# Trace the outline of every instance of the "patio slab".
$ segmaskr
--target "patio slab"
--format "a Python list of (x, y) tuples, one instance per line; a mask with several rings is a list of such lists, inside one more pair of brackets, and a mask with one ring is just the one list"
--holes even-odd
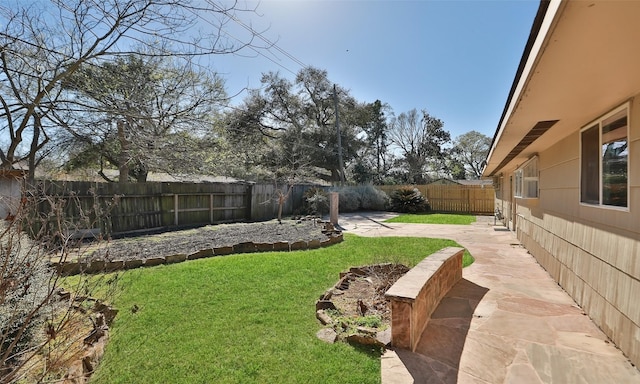
[(381, 359), (382, 384), (428, 383), (640, 383), (640, 373), (568, 295), (520, 244), (513, 233), (493, 224), (493, 217), (479, 217), (477, 222), (469, 226), (385, 223), (394, 213), (374, 212), (370, 213), (340, 214), (339, 224), (345, 232), (369, 237), (392, 236), (408, 236), (452, 239), (469, 250), (476, 260), (471, 266), (463, 270), (463, 278), (444, 298), (429, 322), (415, 353), (405, 350), (388, 350)]

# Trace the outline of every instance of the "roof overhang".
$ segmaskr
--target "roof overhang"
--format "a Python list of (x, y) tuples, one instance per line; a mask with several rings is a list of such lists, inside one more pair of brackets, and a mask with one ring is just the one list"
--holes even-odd
[(20, 178), (25, 177), (28, 173), (29, 172), (25, 170), (15, 169), (0, 169), (0, 178)]
[(486, 177), (514, 169), (531, 157), (577, 131), (586, 124), (629, 99), (640, 92), (640, 51), (636, 48), (640, 37), (640, 1), (577, 1), (553, 0), (541, 2), (532, 30), (500, 121), (496, 131), (483, 173)]

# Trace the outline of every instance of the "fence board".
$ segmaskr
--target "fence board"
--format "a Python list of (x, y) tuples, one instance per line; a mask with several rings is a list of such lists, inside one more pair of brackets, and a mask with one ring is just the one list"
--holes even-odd
[(475, 214), (485, 214), (492, 215), (494, 212), (495, 192), (493, 186), (474, 186), (456, 184), (450, 185), (384, 185), (375, 187), (390, 195), (394, 191), (399, 188), (408, 187), (417, 188), (428, 200), (432, 211), (439, 212), (464, 213)]
[[(123, 185), (112, 183), (39, 181), (30, 190), (31, 197), (39, 202), (38, 211), (41, 217), (50, 216), (50, 225), (55, 218), (63, 218), (73, 223), (79, 229), (99, 229), (103, 235), (117, 235), (146, 230), (193, 226), (216, 223), (244, 221), (251, 218), (250, 204), (251, 185), (243, 183), (134, 183)], [(56, 209), (55, 202), (63, 205)]]
[[(50, 217), (62, 216), (77, 223), (80, 229), (99, 229), (103, 235), (117, 235), (152, 230), (231, 222), (270, 220), (277, 216), (279, 195), (287, 196), (283, 206), (283, 216), (302, 213), (304, 202), (304, 193), (315, 185), (285, 185), (236, 183), (133, 183), (122, 185), (113, 183), (40, 181), (36, 189), (41, 198), (39, 210), (42, 216), (52, 212), (51, 198), (64, 202), (64, 206)], [(492, 186), (430, 185), (415, 186), (428, 199), (433, 211), (480, 214), (494, 214), (494, 190)], [(376, 186), (389, 194), (401, 186)]]

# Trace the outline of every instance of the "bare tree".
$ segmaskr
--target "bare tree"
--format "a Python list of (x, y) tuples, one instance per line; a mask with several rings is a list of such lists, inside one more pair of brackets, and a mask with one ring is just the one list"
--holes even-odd
[[(252, 37), (241, 43), (226, 34), (225, 29), (242, 12), (255, 12), (253, 8), (243, 8), (236, 3), (226, 7), (213, 1), (165, 0), (51, 0), (47, 3), (16, 1), (0, 5), (0, 69), (0, 133), (7, 139), (0, 144), (0, 167), (10, 168), (22, 160), (29, 160), (31, 178), (60, 122), (53, 118), (53, 114), (69, 101), (64, 98), (63, 85), (67, 79), (83, 67), (92, 63), (113, 61), (115, 57), (146, 52), (150, 55), (196, 60), (213, 55), (233, 53), (252, 44)], [(213, 32), (204, 33), (205, 29)]]
[[(41, 382), (46, 378), (61, 377), (67, 372), (55, 370), (68, 366), (68, 360), (78, 356), (77, 347), (87, 335), (78, 332), (80, 322), (93, 321), (75, 309), (86, 296), (92, 294), (97, 284), (108, 287), (99, 277), (91, 280), (81, 277), (73, 282), (67, 281), (67, 287), (75, 287), (74, 291), (62, 292), (59, 285), (60, 273), (50, 264), (50, 257), (55, 254), (61, 263), (81, 257), (87, 248), (72, 248), (74, 234), (81, 228), (93, 227), (104, 211), (95, 205), (93, 212), (79, 210), (81, 203), (73, 198), (61, 199), (46, 197), (34, 189), (22, 201), (12, 220), (0, 222), (0, 383)], [(68, 211), (80, 212), (75, 224), (69, 220)], [(38, 211), (44, 204), (51, 211), (47, 214)], [(112, 284), (118, 277), (111, 277)], [(112, 296), (108, 294), (103, 296), (108, 299)], [(94, 322), (94, 326), (104, 326)]]
[(437, 163), (444, 158), (443, 145), (450, 141), (450, 133), (444, 130), (442, 121), (430, 115), (424, 110), (421, 115), (414, 109), (409, 111), (391, 119), (391, 130), (389, 136), (393, 142), (401, 151), (408, 175), (407, 181), (418, 184), (426, 182), (427, 166), (431, 163)]
[(366, 135), (366, 144), (360, 152), (357, 162), (354, 164), (352, 172), (356, 182), (361, 183), (372, 181), (379, 184), (382, 184), (392, 166), (394, 158), (393, 154), (389, 149), (391, 143), (389, 137), (389, 127), (387, 115), (392, 115), (391, 107), (387, 104), (383, 104), (379, 99), (374, 102), (367, 104), (365, 110), (367, 123), (364, 128)]
[[(70, 141), (80, 147), (71, 159), (75, 166), (82, 166), (86, 160), (90, 164), (98, 159), (100, 166), (100, 173), (107, 181), (111, 181), (102, 171), (105, 162), (118, 167), (120, 171), (119, 181), (126, 182), (131, 177), (137, 181), (144, 182), (150, 170), (169, 171), (180, 169), (186, 170), (185, 159), (191, 158), (191, 151), (196, 152), (198, 141), (211, 132), (210, 125), (220, 103), (226, 99), (222, 81), (199, 71), (189, 63), (185, 65), (163, 57), (145, 57), (131, 55), (125, 58), (117, 58), (114, 62), (84, 66), (65, 82), (64, 88), (69, 90), (72, 101), (66, 103), (74, 109), (65, 112), (59, 123), (70, 133)], [(61, 116), (61, 111), (56, 111), (55, 116)]]

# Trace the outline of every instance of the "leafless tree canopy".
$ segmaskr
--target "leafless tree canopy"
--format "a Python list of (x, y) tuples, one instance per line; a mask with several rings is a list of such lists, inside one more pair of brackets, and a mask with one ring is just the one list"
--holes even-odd
[(450, 141), (450, 134), (443, 129), (444, 125), (442, 121), (430, 115), (424, 110), (421, 115), (417, 110), (414, 109), (409, 111), (391, 119), (391, 126), (390, 137), (393, 142), (401, 151), (405, 165), (408, 171), (409, 182), (414, 183), (422, 183), (426, 182), (425, 175), (427, 171), (426, 167), (430, 162), (437, 163), (444, 158), (444, 155), (442, 146)]
[(244, 40), (239, 40), (225, 30), (241, 12), (255, 12), (250, 8), (244, 8), (237, 3), (223, 4), (208, 0), (52, 0), (48, 2), (26, 2), (14, 0), (0, 6), (0, 71), (0, 133), (3, 139), (0, 143), (0, 163), (3, 168), (10, 168), (19, 161), (28, 160), (31, 172), (46, 153), (47, 146), (61, 124), (56, 113), (71, 100), (66, 99), (63, 86), (67, 79), (86, 65), (114, 61), (117, 57), (136, 55), (182, 59), (193, 65), (204, 65), (210, 55), (231, 54), (253, 44), (254, 33)]

